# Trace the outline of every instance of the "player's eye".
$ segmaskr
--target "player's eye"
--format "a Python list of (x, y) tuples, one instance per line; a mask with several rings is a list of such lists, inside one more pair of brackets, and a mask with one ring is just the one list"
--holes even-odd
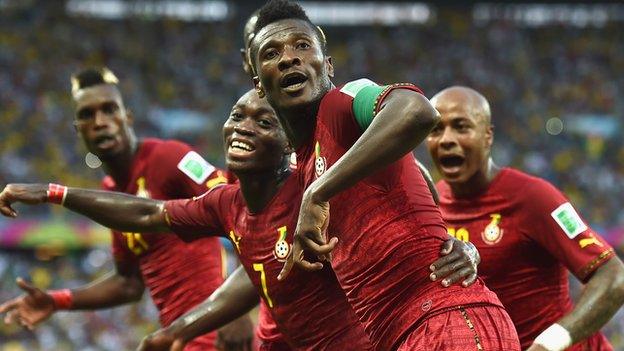
[(269, 60), (273, 59), (278, 56), (277, 50), (273, 49), (271, 49), (264, 52), (263, 57), (265, 60)]
[(266, 119), (260, 119), (256, 122), (263, 128), (270, 128), (272, 125), (271, 121), (270, 121)]
[(305, 50), (310, 48), (311, 47), (309, 43), (305, 42), (299, 42), (296, 47), (298, 49), (300, 49)]
[(93, 109), (83, 109), (78, 112), (77, 117), (78, 120), (87, 120), (93, 118), (95, 114)]
[(441, 126), (438, 124), (430, 133), (430, 135), (435, 136), (439, 135), (440, 134), (442, 130), (442, 126)]
[(242, 120), (243, 117), (242, 114), (241, 114), (237, 112), (232, 112), (230, 116), (230, 119), (237, 121)]
[(106, 103), (101, 108), (104, 113), (110, 115), (114, 114), (118, 109), (117, 105), (113, 103)]

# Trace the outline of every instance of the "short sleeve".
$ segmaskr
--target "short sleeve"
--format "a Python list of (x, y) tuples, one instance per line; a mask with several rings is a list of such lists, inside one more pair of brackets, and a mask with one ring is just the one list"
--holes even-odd
[(526, 210), (522, 223), (527, 225), (529, 236), (561, 262), (582, 282), (586, 282), (595, 270), (611, 258), (614, 254), (613, 248), (599, 235), (589, 227), (566, 197), (552, 185), (545, 181), (537, 179), (529, 184), (523, 193)]
[(165, 209), (166, 219), (169, 226), (181, 239), (188, 242), (208, 236), (224, 236), (224, 232), (220, 214), (221, 187), (216, 187), (199, 196), (190, 199), (174, 200), (165, 201)]
[(413, 84), (405, 83), (398, 83), (389, 85), (381, 86), (367, 79), (361, 79), (345, 84), (340, 90), (354, 97), (352, 107), (354, 117), (363, 132), (370, 126), (374, 117), (379, 111), (385, 97), (392, 91), (396, 89), (408, 89), (422, 94), (421, 90)]
[(161, 145), (156, 156), (162, 166), (161, 168), (166, 178), (163, 183), (166, 192), (172, 198), (189, 198), (195, 196), (199, 196), (215, 186), (227, 183), (227, 178), (226, 173), (218, 169), (208, 162), (198, 153), (186, 144), (176, 141), (167, 141)]

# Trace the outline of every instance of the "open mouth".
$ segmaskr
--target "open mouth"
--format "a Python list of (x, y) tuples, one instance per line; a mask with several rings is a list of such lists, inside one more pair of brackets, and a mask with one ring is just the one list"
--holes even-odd
[(116, 138), (110, 135), (102, 135), (95, 138), (94, 143), (98, 148), (102, 149), (106, 149), (110, 148), (116, 144)]
[(255, 147), (252, 145), (243, 141), (237, 140), (235, 140), (231, 142), (229, 147), (230, 151), (232, 151), (236, 153), (247, 153), (251, 152), (255, 150)]
[(285, 75), (280, 81), (280, 87), (284, 90), (288, 92), (294, 92), (300, 90), (304, 86), (308, 79), (303, 73), (297, 72), (293, 72)]
[(450, 155), (448, 156), (443, 156), (439, 158), (440, 165), (444, 168), (447, 168), (445, 169), (460, 167), (464, 162), (464, 157), (455, 155)]

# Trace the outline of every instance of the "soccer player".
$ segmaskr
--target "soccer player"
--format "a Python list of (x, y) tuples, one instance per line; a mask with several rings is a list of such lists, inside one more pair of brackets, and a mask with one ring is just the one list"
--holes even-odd
[[(257, 76), (255, 80), (257, 92), (266, 96), (276, 112), (297, 155), (298, 178), (303, 196), (292, 249), (279, 279), (299, 271), (324, 269), (325, 265), (315, 259), (330, 261), (341, 285), (377, 350), (465, 350), (470, 349), (519, 350), (519, 343), (512, 323), (496, 296), (479, 281), (467, 288), (456, 286), (445, 288), (430, 281), (427, 266), (439, 256), (438, 248), (448, 237), (442, 218), (410, 151), (423, 140), (438, 121), (437, 113), (417, 87), (410, 84), (377, 85), (366, 79), (357, 80), (336, 88), (332, 85), (333, 68), (321, 33), (310, 21), (300, 6), (289, 1), (271, 1), (260, 10), (250, 49), (250, 61)], [(296, 293), (308, 295), (308, 291), (297, 289)], [(291, 270), (295, 262), (300, 269)], [(326, 241), (325, 233), (333, 237)]]
[[(2, 204), (20, 201), (28, 203), (57, 202), (56, 198), (65, 198), (62, 202), (66, 208), (85, 215), (108, 227), (134, 232), (167, 233), (172, 231), (187, 241), (200, 240), (206, 236), (221, 236), (230, 238), (249, 277), (256, 289), (256, 295), (262, 296), (285, 339), (296, 350), (320, 350), (335, 348), (365, 350), (371, 349), (368, 339), (338, 284), (332, 270), (328, 266), (320, 272), (298, 272), (290, 283), (277, 282), (277, 274), (281, 268), (281, 263), (290, 249), (289, 240), (295, 225), (296, 212), (291, 209), (298, 204), (301, 198), (296, 177), (292, 176), (289, 164), (291, 149), (277, 119), (266, 101), (258, 98), (253, 89), (237, 102), (223, 128), (227, 167), (240, 181), (235, 184), (215, 187), (201, 196), (189, 199), (165, 201), (138, 197), (119, 193), (62, 187), (54, 185), (8, 185), (0, 196)], [(298, 286), (308, 293), (296, 295), (292, 291)], [(159, 238), (174, 237), (170, 235), (154, 235)], [(3, 213), (9, 214), (7, 207), (2, 206)], [(245, 108), (254, 109), (252, 113)]]
[[(441, 121), (428, 136), (427, 145), (436, 166), (443, 178), (437, 185), (441, 196), (440, 208), (453, 236), (475, 243), (482, 256), (480, 273), (487, 284), (500, 298), (516, 326), (523, 349), (557, 351), (564, 350), (613, 350), (606, 338), (598, 331), (624, 303), (624, 266), (613, 250), (578, 214), (567, 198), (550, 183), (512, 168), (499, 168), (490, 157), (494, 134), (488, 100), (478, 92), (470, 88), (455, 86), (442, 91), (432, 98), (432, 104), (441, 114)], [(568, 288), (568, 270), (586, 286), (575, 307), (570, 300)]]
[[(17, 284), (27, 293), (0, 306), (0, 312), (8, 312), (4, 322), (16, 322), (31, 328), (49, 317), (58, 310), (89, 310), (112, 307), (140, 300), (146, 285), (160, 313), (161, 324), (165, 326), (209, 296), (223, 282), (221, 246), (217, 238), (207, 238), (188, 244), (173, 235), (157, 236), (131, 231), (124, 232), (112, 231), (112, 242), (115, 270), (101, 279), (77, 289), (44, 292), (20, 279)], [(187, 145), (177, 141), (150, 138), (138, 141), (132, 126), (133, 118), (131, 112), (126, 108), (117, 84), (118, 80), (109, 69), (85, 69), (72, 77), (72, 92), (76, 111), (74, 124), (87, 149), (101, 159), (107, 176), (103, 180), (103, 188), (160, 200), (190, 197), (201, 194), (216, 185), (225, 182), (222, 171), (216, 169)], [(244, 344), (250, 344), (252, 330), (251, 321), (247, 318), (230, 326), (226, 333)], [(188, 344), (187, 350), (214, 350), (215, 332), (196, 339)], [(231, 345), (233, 339), (225, 339), (223, 343)]]
[[(238, 101), (224, 127), (227, 166), (240, 179), (240, 184), (216, 188), (202, 196), (191, 199), (164, 202), (95, 191), (60, 188), (65, 197), (65, 206), (111, 227), (124, 226), (135, 231), (168, 231), (170, 226), (190, 240), (208, 233), (226, 235), (233, 241), (244, 267), (254, 283), (250, 294), (249, 278), (238, 271), (201, 306), (196, 307), (165, 329), (179, 339), (176, 347), (206, 329), (214, 329), (228, 320), (235, 318), (256, 302), (259, 293), (280, 326), (285, 338), (296, 349), (312, 350), (323, 349), (370, 349), (368, 339), (335, 279), (333, 272), (327, 267), (320, 273), (298, 272), (290, 282), (277, 282), (276, 275), (290, 249), (289, 243), (296, 214), (293, 208), (301, 197), (296, 177), (291, 175), (288, 159), (291, 150), (272, 110), (266, 101), (258, 98), (252, 90)], [(12, 202), (38, 203), (50, 196), (60, 196), (48, 187), (40, 185), (9, 185), (0, 196), (3, 205), (0, 209), (5, 215), (15, 215), (7, 206)], [(146, 340), (143, 349), (161, 348), (160, 340)], [(294, 288), (301, 288), (309, 293), (299, 296), (293, 295)], [(266, 350), (283, 350), (272, 344)]]

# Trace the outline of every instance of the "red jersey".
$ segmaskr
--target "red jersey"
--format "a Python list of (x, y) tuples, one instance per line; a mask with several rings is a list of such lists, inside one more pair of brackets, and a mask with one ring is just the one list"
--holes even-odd
[(277, 277), (291, 248), (292, 236), (297, 220), (297, 214), (302, 194), (296, 176), (291, 175), (267, 206), (259, 213), (249, 212), (238, 184), (221, 186), (210, 191), (201, 197), (193, 199), (168, 201), (165, 206), (171, 229), (186, 240), (192, 240), (207, 234), (228, 236), (232, 242), (246, 271), (287, 342), (296, 350), (370, 350), (371, 346), (365, 333), (348, 303), (329, 265), (319, 272), (293, 271), (287, 281), (279, 282)]
[[(223, 282), (222, 247), (218, 238), (210, 237), (191, 243), (186, 243), (174, 235), (151, 235), (147, 233), (128, 233), (112, 232), (112, 248), (114, 257), (119, 265), (131, 263), (139, 265), (144, 283), (148, 288), (152, 298), (160, 313), (161, 325), (166, 326), (196, 305), (202, 302)], [(226, 181), (222, 173), (204, 160), (187, 145), (176, 141), (164, 141), (156, 139), (145, 139), (139, 145), (132, 163), (128, 184), (117, 184), (109, 177), (104, 178), (103, 185), (105, 190), (118, 191), (139, 196), (162, 200), (190, 197), (201, 194), (214, 185)]]
[[(395, 350), (403, 339), (427, 316), (443, 309), (472, 304), (501, 304), (480, 280), (467, 289), (457, 285), (445, 288), (429, 279), (429, 265), (437, 259), (443, 242), (449, 238), (440, 213), (413, 156), (409, 154), (330, 199), (330, 220), (327, 237), (337, 236), (340, 240), (333, 254), (332, 266), (344, 291), (377, 350)], [(316, 127), (312, 137), (297, 150), (297, 164), (301, 171), (302, 188), (306, 188), (349, 149), (362, 134), (362, 128), (357, 124), (352, 106), (356, 93), (350, 89), (357, 81), (332, 89), (322, 99), (316, 119)], [(398, 87), (420, 92), (414, 85), (397, 85), (388, 88), (374, 99), (379, 103), (393, 89)]]
[[(479, 273), (504, 304), (517, 329), (523, 350), (528, 348), (539, 333), (571, 311), (573, 306), (568, 292), (568, 269), (580, 280), (586, 282), (595, 270), (614, 255), (613, 249), (597, 234), (589, 228), (576, 212), (567, 199), (556, 188), (546, 181), (509, 168), (503, 168), (492, 182), (486, 192), (473, 198), (459, 199), (454, 197), (448, 184), (442, 180), (437, 185), (440, 196), (440, 207), (449, 227), (449, 233), (459, 239), (472, 242), (479, 250), (481, 257)], [(605, 338), (600, 333), (591, 337), (595, 345), (591, 350), (611, 350)]]

